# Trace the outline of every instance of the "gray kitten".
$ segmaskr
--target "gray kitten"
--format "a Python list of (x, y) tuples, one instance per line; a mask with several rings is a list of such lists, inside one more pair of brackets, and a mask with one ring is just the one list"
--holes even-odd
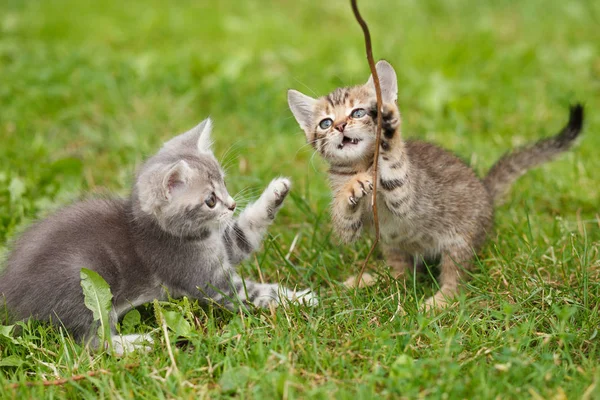
[[(467, 276), (466, 272), (472, 267), (474, 254), (480, 250), (493, 224), (493, 206), (509, 188), (511, 184), (529, 169), (548, 161), (570, 148), (581, 130), (583, 121), (583, 106), (572, 106), (569, 123), (556, 135), (507, 154), (496, 163), (483, 180), (478, 179), (473, 170), (451, 153), (431, 143), (413, 140), (404, 141), (400, 128), (400, 115), (396, 104), (398, 87), (395, 71), (389, 63), (380, 60), (376, 66), (380, 78), (383, 101), (383, 132), (379, 159), (378, 204), (382, 250), (396, 277), (401, 278), (412, 269), (414, 260), (441, 257), (440, 291), (425, 302), (426, 307), (445, 305), (457, 292), (460, 282)], [(316, 100), (292, 89), (288, 93), (289, 107), (306, 135), (307, 139), (330, 165), (329, 176), (333, 191), (332, 218), (334, 229), (343, 240), (349, 242), (357, 239), (364, 228), (372, 226), (371, 193), (373, 188), (371, 170), (374, 157), (376, 121), (375, 91), (372, 76), (365, 84), (352, 87), (340, 88)], [(374, 278), (366, 274), (363, 284), (371, 284)], [(354, 284), (353, 277), (346, 284)]]
[[(211, 121), (207, 119), (191, 130), (166, 142), (159, 152), (141, 167), (129, 199), (90, 200), (74, 204), (35, 224), (20, 237), (8, 259), (6, 270), (0, 278), (0, 294), (4, 294), (6, 310), (13, 319), (36, 318), (64, 325), (77, 339), (91, 339), (96, 328), (91, 311), (86, 308), (80, 281), (80, 269), (84, 267), (98, 272), (109, 284), (114, 297), (111, 319), (113, 327), (118, 318), (131, 308), (156, 299), (164, 299), (167, 291), (172, 297), (189, 296), (203, 301), (212, 300), (229, 307), (238, 302), (248, 302), (260, 307), (288, 300), (298, 300), (313, 305), (317, 299), (307, 290), (298, 292), (273, 284), (258, 283), (242, 279), (233, 268), (259, 247), (266, 232), (290, 189), (290, 180), (283, 178), (273, 180), (257, 201), (246, 208), (237, 219), (232, 219), (236, 204), (225, 188), (224, 175), (210, 148)], [(129, 347), (140, 338), (136, 335), (112, 338), (117, 346)]]

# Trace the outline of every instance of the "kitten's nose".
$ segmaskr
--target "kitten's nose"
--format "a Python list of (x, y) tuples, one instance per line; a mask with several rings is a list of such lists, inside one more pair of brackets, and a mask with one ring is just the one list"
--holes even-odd
[(236, 203), (235, 201), (231, 203), (228, 207), (229, 210), (234, 211), (236, 207)]
[(335, 127), (338, 131), (343, 133), (345, 128), (347, 124), (346, 122), (342, 122), (338, 124)]

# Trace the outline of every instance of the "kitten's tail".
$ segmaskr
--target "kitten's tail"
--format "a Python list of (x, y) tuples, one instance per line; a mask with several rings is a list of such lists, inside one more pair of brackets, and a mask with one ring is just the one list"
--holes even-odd
[(516, 180), (530, 169), (551, 160), (561, 153), (569, 149), (581, 131), (583, 123), (584, 111), (582, 104), (577, 104), (570, 107), (570, 115), (568, 123), (556, 136), (542, 139), (535, 143), (508, 153), (501, 157), (492, 167), (483, 181), (495, 204), (499, 204), (503, 196), (508, 190), (512, 184)]

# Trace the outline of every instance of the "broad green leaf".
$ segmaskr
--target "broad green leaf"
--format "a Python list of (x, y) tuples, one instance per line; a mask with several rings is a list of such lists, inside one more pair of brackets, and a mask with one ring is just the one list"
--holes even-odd
[(11, 355), (9, 356), (1, 359), (0, 362), (0, 367), (18, 367), (24, 364), (24, 362), (22, 359), (15, 355)]
[(0, 335), (8, 337), (13, 337), (9, 334), (11, 334), (12, 330), (14, 327), (14, 325), (0, 325)]
[(223, 393), (232, 393), (237, 391), (246, 387), (249, 381), (256, 378), (256, 374), (253, 370), (246, 366), (239, 366), (224, 371), (220, 379), (219, 380), (219, 384)]
[(109, 316), (112, 304), (111, 301), (113, 297), (108, 284), (97, 272), (84, 268), (82, 268), (80, 273), (82, 286), (85, 299), (85, 306), (92, 311), (94, 320), (100, 322), (100, 328), (99, 333), (102, 340), (110, 340), (110, 327)]
[(166, 321), (168, 327), (178, 336), (187, 337), (192, 332), (192, 328), (190, 324), (180, 312), (174, 311), (163, 311), (163, 314)]
[(131, 309), (125, 316), (122, 321), (121, 325), (122, 329), (130, 330), (141, 323), (141, 316), (138, 310), (135, 309)]
[(11, 333), (14, 327), (14, 325), (0, 325), (0, 337), (2, 337), (6, 338), (13, 343), (17, 344), (18, 342), (12, 335)]

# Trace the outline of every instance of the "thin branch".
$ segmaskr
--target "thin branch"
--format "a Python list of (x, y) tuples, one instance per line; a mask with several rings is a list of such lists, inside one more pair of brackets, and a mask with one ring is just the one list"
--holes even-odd
[(377, 105), (377, 124), (375, 148), (374, 160), (372, 174), (373, 187), (372, 200), (373, 217), (375, 229), (375, 238), (371, 248), (366, 258), (356, 279), (355, 286), (358, 288), (365, 270), (368, 262), (379, 240), (380, 235), (377, 205), (378, 168), (378, 162), (382, 125), (382, 98), (379, 78), (375, 67), (375, 63), (373, 58), (371, 40), (369, 30), (365, 20), (362, 17), (359, 12), (356, 0), (351, 0), (352, 8), (356, 19), (360, 25), (364, 33), (367, 58), (373, 79), (375, 89)]
[[(15, 383), (11, 384), (6, 387), (8, 389), (17, 389), (21, 387), (29, 387), (42, 386), (46, 387), (53, 386), (61, 386), (71, 382), (79, 381), (88, 378), (100, 375), (111, 374), (111, 372), (107, 370), (103, 369), (91, 371), (85, 374), (75, 375), (66, 378), (62, 378), (54, 380), (34, 381), (28, 381), (21, 383)], [(133, 369), (139, 366), (139, 364), (128, 364), (123, 367), (128, 370)]]

